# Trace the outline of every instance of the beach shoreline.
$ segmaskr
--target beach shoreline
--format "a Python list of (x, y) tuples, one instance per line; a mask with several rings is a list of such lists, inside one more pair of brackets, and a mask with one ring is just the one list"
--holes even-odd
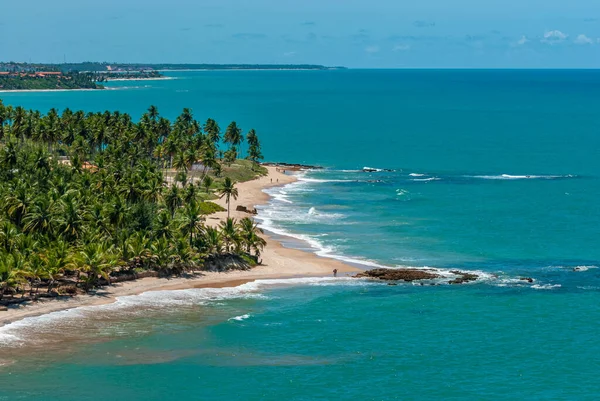
[(104, 81), (106, 82), (110, 82), (129, 81), (148, 81), (167, 80), (171, 80), (178, 79), (175, 77), (170, 77), (162, 76), (164, 77), (159, 77), (139, 78), (133, 78), (135, 77), (127, 78), (108, 78)]
[[(338, 260), (322, 257), (310, 252), (285, 247), (271, 236), (265, 234), (266, 246), (261, 256), (262, 264), (250, 270), (244, 271), (236, 270), (228, 272), (200, 272), (177, 278), (145, 278), (116, 284), (102, 288), (90, 295), (79, 295), (67, 298), (42, 300), (27, 305), (10, 308), (6, 311), (0, 312), (0, 327), (28, 317), (38, 316), (53, 312), (85, 306), (105, 305), (115, 302), (118, 297), (137, 295), (150, 291), (180, 290), (196, 288), (213, 288), (234, 287), (249, 282), (262, 279), (282, 279), (302, 277), (322, 277), (331, 276), (334, 269), (338, 270), (340, 276), (351, 274), (362, 270)], [(268, 174), (257, 179), (237, 184), (239, 195), (237, 200), (231, 200), (231, 217), (239, 219), (250, 215), (236, 210), (237, 205), (249, 208), (268, 203), (271, 197), (262, 190), (272, 187), (286, 185), (298, 180), (295, 176), (281, 172), (277, 167), (267, 166)], [(227, 218), (227, 212), (220, 212), (207, 216), (206, 225), (216, 226)], [(214, 201), (222, 206), (227, 207), (223, 198)]]

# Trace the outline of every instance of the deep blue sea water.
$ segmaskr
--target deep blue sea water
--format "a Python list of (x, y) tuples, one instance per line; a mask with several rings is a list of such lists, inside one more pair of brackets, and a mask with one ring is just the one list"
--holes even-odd
[[(321, 72), (173, 72), (173, 80), (113, 83), (111, 91), (0, 94), (5, 103), (46, 110), (52, 107), (92, 110), (115, 109), (138, 116), (152, 103), (171, 119), (184, 107), (191, 107), (197, 119), (216, 118), (224, 128), (233, 118), (245, 129), (256, 128), (268, 160), (321, 164), (325, 170), (306, 172), (295, 184), (269, 190), (274, 199), (259, 211), (259, 222), (270, 232), (296, 237), (317, 254), (372, 266), (433, 267), (444, 273), (451, 269), (474, 270), (482, 277), (477, 283), (459, 286), (384, 285), (344, 279), (309, 279), (252, 283), (233, 289), (171, 291), (123, 298), (115, 305), (57, 313), (0, 328), (0, 339), (8, 347), (21, 344), (54, 350), (9, 357), (20, 362), (0, 368), (0, 399), (82, 400), (87, 399), (167, 400), (184, 399), (596, 399), (598, 394), (600, 293), (600, 207), (600, 71), (372, 71), (353, 70)], [(65, 350), (55, 336), (73, 338), (74, 345)], [(391, 170), (363, 173), (363, 167)], [(534, 283), (523, 282), (520, 277), (533, 277)]]

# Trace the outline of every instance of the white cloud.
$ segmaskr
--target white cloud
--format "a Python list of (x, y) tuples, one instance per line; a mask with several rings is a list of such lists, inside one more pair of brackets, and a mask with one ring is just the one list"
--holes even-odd
[(584, 34), (579, 34), (575, 40), (575, 43), (578, 44), (584, 45), (587, 44), (592, 44), (594, 41), (590, 38), (588, 37)]
[(377, 53), (381, 50), (380, 49), (379, 46), (369, 46), (365, 48), (365, 52), (372, 54)]
[(518, 43), (516, 44), (521, 46), (525, 44), (530, 41), (529, 40), (524, 34), (517, 42)]
[(546, 31), (541, 42), (551, 44), (561, 43), (567, 39), (568, 35), (564, 33), (559, 30)]
[(411, 49), (411, 46), (408, 44), (400, 44), (395, 46), (394, 45), (393, 51), (407, 51)]
[(283, 55), (286, 57), (291, 57), (297, 54), (296, 53), (295, 51), (291, 51), (289, 52), (285, 52)]

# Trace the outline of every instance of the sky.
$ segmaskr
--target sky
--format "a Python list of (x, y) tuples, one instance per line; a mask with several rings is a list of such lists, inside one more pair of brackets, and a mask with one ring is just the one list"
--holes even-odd
[(600, 68), (600, 0), (247, 0), (52, 0), (0, 1), (0, 60), (36, 62), (89, 61), (165, 63), (262, 63), (295, 64), (306, 63), (359, 68)]

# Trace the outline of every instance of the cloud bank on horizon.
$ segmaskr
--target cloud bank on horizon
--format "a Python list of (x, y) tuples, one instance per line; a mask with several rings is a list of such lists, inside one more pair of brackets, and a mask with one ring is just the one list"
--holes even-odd
[(292, 3), (279, 0), (175, 0), (165, 1), (131, 0), (125, 1), (105, 0), (101, 3), (71, 0), (34, 1), (3, 3), (0, 24), (0, 56), (3, 60), (51, 62), (101, 60), (123, 62), (222, 63), (309, 63), (369, 68), (600, 68), (600, 4), (595, 0), (579, 0), (569, 3), (559, 0), (491, 0), (484, 2), (473, 0), (422, 0), (404, 4), (396, 0), (347, 0), (343, 2), (331, 0), (306, 0)]

